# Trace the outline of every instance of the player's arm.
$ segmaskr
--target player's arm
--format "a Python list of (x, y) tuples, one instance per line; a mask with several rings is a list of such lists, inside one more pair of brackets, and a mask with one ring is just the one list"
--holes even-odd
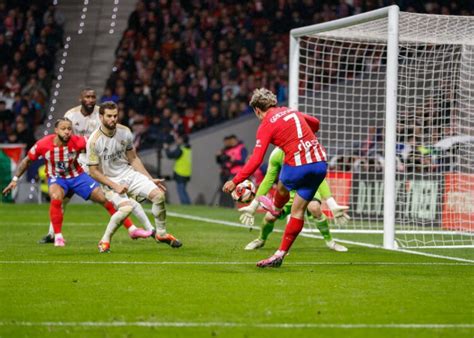
[(268, 168), (266, 173), (256, 193), (256, 196), (266, 195), (269, 192), (278, 176), (282, 166), (284, 159), (284, 152), (279, 148), (275, 148), (272, 152), (269, 159)]
[(166, 188), (163, 184), (163, 179), (156, 178), (158, 179), (156, 179), (151, 176), (144, 166), (141, 160), (138, 156), (134, 147), (132, 147), (132, 148), (126, 151), (126, 155), (129, 162), (132, 167), (133, 168), (147, 177), (157, 185), (157, 187), (166, 192)]
[(87, 164), (89, 168), (89, 175), (98, 182), (109, 187), (119, 194), (127, 193), (127, 187), (114, 182), (103, 174), (99, 166), (100, 162), (100, 159), (97, 153), (96, 147), (96, 143), (90, 139), (87, 145)]
[(29, 167), (33, 161), (37, 160), (41, 155), (41, 145), (37, 142), (28, 152), (27, 156), (25, 156), (17, 167), (14, 175), (10, 183), (3, 189), (2, 193), (5, 195), (9, 193), (13, 189), (17, 187), (17, 182), (19, 179)]
[(262, 162), (267, 149), (270, 143), (271, 136), (265, 129), (260, 126), (257, 132), (256, 139), (256, 144), (252, 154), (247, 162), (244, 166), (239, 172), (231, 181), (236, 185), (242, 182), (255, 172), (256, 169), (260, 166)]
[(17, 182), (19, 179), (31, 164), (33, 162), (27, 155), (26, 157), (22, 159), (22, 160), (18, 166), (12, 179), (8, 185), (3, 189), (2, 193), (5, 195), (7, 194), (17, 186)]
[(319, 129), (320, 125), (320, 121), (316, 118), (306, 114), (301, 114), (304, 118), (304, 119), (307, 123), (313, 132), (316, 133)]
[(259, 206), (258, 196), (266, 195), (270, 190), (278, 175), (282, 166), (284, 159), (284, 152), (279, 148), (275, 148), (270, 155), (268, 167), (266, 174), (259, 187), (255, 197), (249, 205), (238, 209), (241, 214), (239, 218), (242, 224), (250, 226), (254, 225), (254, 215)]
[(337, 225), (345, 225), (350, 220), (350, 216), (347, 214), (348, 206), (344, 206), (338, 205), (336, 201), (333, 197), (328, 183), (325, 178), (318, 188), (318, 193), (320, 194), (321, 198), (325, 200), (330, 209), (333, 214), (334, 220)]

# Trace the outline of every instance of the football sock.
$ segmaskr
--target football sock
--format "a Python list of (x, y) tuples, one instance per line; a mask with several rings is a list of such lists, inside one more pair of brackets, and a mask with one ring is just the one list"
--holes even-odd
[(290, 194), (282, 195), (281, 195), (277, 192), (279, 191), (275, 192), (273, 201), (274, 205), (277, 210), (281, 210), (284, 206), (289, 200), (290, 198)]
[(112, 236), (126, 217), (130, 214), (131, 210), (131, 206), (123, 206), (125, 207), (120, 207), (110, 218), (110, 220), (106, 228), (106, 230), (102, 238), (103, 243), (104, 242), (110, 242)]
[(318, 191), (323, 199), (327, 199), (331, 197), (331, 191), (326, 179), (324, 179), (320, 185), (318, 189)]
[[(70, 200), (70, 198), (65, 196), (62, 202), (62, 211), (64, 215), (65, 206), (66, 207)], [(55, 235), (54, 229), (51, 221), (50, 221), (48, 233), (51, 237), (54, 237)]]
[(265, 220), (264, 219), (260, 232), (260, 239), (266, 241), (270, 233), (273, 231), (274, 225), (275, 222), (265, 222)]
[(150, 231), (154, 230), (154, 228), (146, 214), (141, 204), (132, 199), (129, 200), (132, 202), (133, 209), (133, 213), (137, 218), (139, 220), (140, 224), (144, 226), (146, 230)]
[[(103, 205), (110, 215), (112, 215), (117, 211), (114, 206), (112, 202), (108, 201)], [(130, 218), (127, 217), (123, 222), (124, 227), (130, 231), (130, 227), (133, 226), (133, 223)]]
[(162, 201), (157, 203), (153, 203), (152, 206), (152, 213), (154, 217), (155, 221), (156, 229), (156, 234), (160, 236), (162, 236), (166, 234), (166, 212), (164, 200)]
[(291, 216), (290, 220), (286, 226), (285, 230), (279, 250), (281, 251), (288, 252), (291, 247), (293, 243), (302, 229), (304, 224), (304, 220), (292, 217)]
[(63, 221), (63, 217), (62, 202), (61, 200), (51, 200), (50, 205), (50, 220), (52, 224), (54, 231), (55, 235), (61, 233)]
[(332, 237), (330, 233), (329, 227), (329, 223), (327, 218), (323, 213), (322, 216), (319, 218), (315, 219), (316, 225), (317, 229), (318, 228), (324, 239), (324, 240), (328, 241), (332, 240)]

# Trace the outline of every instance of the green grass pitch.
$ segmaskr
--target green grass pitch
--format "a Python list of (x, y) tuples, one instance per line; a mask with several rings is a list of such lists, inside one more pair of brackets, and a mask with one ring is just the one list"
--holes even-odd
[[(265, 248), (251, 252), (243, 250), (244, 245), (257, 236), (257, 231), (170, 216), (167, 229), (185, 243), (181, 249), (172, 249), (151, 239), (131, 241), (122, 228), (115, 234), (111, 254), (98, 254), (96, 246), (104, 230), (108, 217), (102, 208), (92, 205), (71, 205), (67, 207), (63, 232), (68, 244), (64, 249), (35, 243), (48, 231), (48, 205), (0, 205), (0, 337), (313, 337), (472, 337), (474, 333), (474, 264), (350, 245), (348, 253), (336, 253), (327, 249), (321, 239), (299, 237), (281, 269), (258, 269), (254, 263), (273, 254), (280, 241), (281, 233), (272, 234)], [(192, 215), (230, 222), (238, 221), (237, 211), (217, 208), (169, 206), (172, 214)], [(455, 249), (450, 252), (451, 257), (458, 252), (463, 258), (474, 260), (472, 249)]]

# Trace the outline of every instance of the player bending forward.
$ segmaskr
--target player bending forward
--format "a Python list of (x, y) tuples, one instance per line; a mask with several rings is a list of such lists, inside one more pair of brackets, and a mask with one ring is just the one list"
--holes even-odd
[(284, 258), (303, 227), (306, 209), (324, 178), (327, 170), (326, 157), (325, 151), (318, 141), (314, 133), (319, 129), (319, 120), (293, 109), (285, 107), (277, 107), (276, 97), (269, 89), (262, 88), (254, 90), (250, 103), (257, 117), (261, 122), (256, 135), (256, 143), (253, 153), (246, 164), (234, 178), (223, 185), (223, 192), (232, 192), (238, 184), (250, 176), (261, 164), (266, 151), (270, 143), (280, 147), (286, 155), (274, 199), (274, 204), (278, 211), (289, 201), (290, 197), (289, 191), (295, 190), (296, 194), (292, 204), (290, 219), (286, 226), (280, 247), (273, 256), (257, 263), (258, 267), (280, 267)]
[[(4, 195), (15, 188), (18, 180), (35, 159), (43, 157), (46, 163), (46, 174), (48, 178), (49, 194), (51, 199), (50, 206), (50, 218), (54, 231), (54, 246), (59, 247), (65, 246), (65, 241), (62, 234), (63, 218), (63, 210), (62, 205), (64, 197), (70, 192), (78, 194), (85, 200), (91, 199), (93, 201), (102, 204), (107, 202), (103, 192), (98, 183), (85, 173), (78, 162), (78, 157), (80, 153), (85, 152), (86, 148), (86, 140), (83, 136), (73, 135), (71, 121), (66, 118), (59, 118), (55, 123), (55, 133), (44, 137), (35, 143), (26, 156), (20, 163), (12, 180), (3, 191)], [(108, 227), (112, 227), (120, 224), (119, 214), (116, 213), (111, 216)]]
[[(153, 179), (143, 165), (133, 146), (133, 137), (131, 131), (126, 127), (117, 123), (118, 119), (118, 112), (117, 105), (113, 102), (105, 102), (99, 107), (100, 126), (90, 137), (87, 144), (87, 160), (91, 176), (103, 185), (107, 199), (113, 202), (121, 219), (125, 219), (132, 211), (133, 207), (129, 197), (136, 198), (145, 198), (152, 202), (152, 211), (155, 221), (154, 237), (157, 242), (166, 243), (172, 247), (177, 248), (182, 245), (180, 241), (166, 231), (165, 187), (161, 183), (162, 179)], [(119, 225), (109, 224), (98, 246), (100, 252), (110, 252), (111, 237)], [(148, 220), (147, 230), (151, 225)]]
[[(88, 137), (100, 126), (99, 112), (99, 108), (96, 104), (96, 94), (94, 90), (90, 88), (85, 88), (80, 91), (79, 105), (72, 108), (65, 113), (64, 117), (69, 119), (72, 123), (73, 133), (80, 136)], [(131, 239), (146, 238), (151, 236), (151, 231), (146, 231), (134, 225), (130, 218), (126, 218), (123, 222), (124, 227), (126, 228)], [(137, 201), (131, 200), (133, 204), (133, 213), (139, 220), (142, 225), (149, 221), (147, 216), (141, 205)], [(54, 243), (54, 230), (51, 222), (50, 224), (49, 231), (47, 235), (42, 238), (39, 242), (41, 244)], [(78, 158), (78, 162), (81, 166), (84, 172), (88, 173), (87, 161), (85, 153), (81, 153)], [(111, 202), (107, 202), (103, 206), (112, 216), (116, 211)], [(65, 196), (63, 200), (63, 210), (65, 209), (70, 200), (70, 196)]]
[[(347, 252), (347, 248), (335, 242), (332, 238), (329, 228), (329, 223), (327, 218), (321, 210), (321, 198), (326, 199), (332, 207), (331, 210), (333, 213), (336, 224), (343, 225), (351, 218), (344, 212), (349, 208), (346, 206), (339, 206), (331, 195), (329, 186), (325, 179), (321, 184), (315, 196), (308, 206), (309, 217), (315, 218), (316, 225), (323, 237), (329, 249), (340, 252)], [(269, 159), (267, 172), (257, 191), (256, 196), (252, 202), (247, 206), (239, 209), (242, 214), (239, 221), (246, 225), (253, 225), (254, 221), (254, 214), (260, 204), (259, 199), (268, 199), (265, 195), (269, 192), (273, 184), (278, 177), (282, 166), (284, 162), (284, 153), (280, 148), (276, 147), (272, 152)], [(290, 214), (295, 192), (291, 190), (289, 199), (279, 216), (275, 216), (268, 212), (266, 214), (263, 221), (259, 237), (246, 245), (245, 250), (254, 250), (263, 247), (268, 237), (273, 230), (275, 222), (279, 219), (285, 220), (288, 215)]]

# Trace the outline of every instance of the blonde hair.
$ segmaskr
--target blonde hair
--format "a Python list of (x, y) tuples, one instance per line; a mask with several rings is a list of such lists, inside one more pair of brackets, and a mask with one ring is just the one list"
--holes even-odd
[(277, 104), (277, 99), (275, 94), (274, 94), (269, 90), (265, 88), (260, 88), (254, 90), (249, 104), (253, 109), (258, 108), (265, 112), (266, 111), (270, 108), (276, 106)]

